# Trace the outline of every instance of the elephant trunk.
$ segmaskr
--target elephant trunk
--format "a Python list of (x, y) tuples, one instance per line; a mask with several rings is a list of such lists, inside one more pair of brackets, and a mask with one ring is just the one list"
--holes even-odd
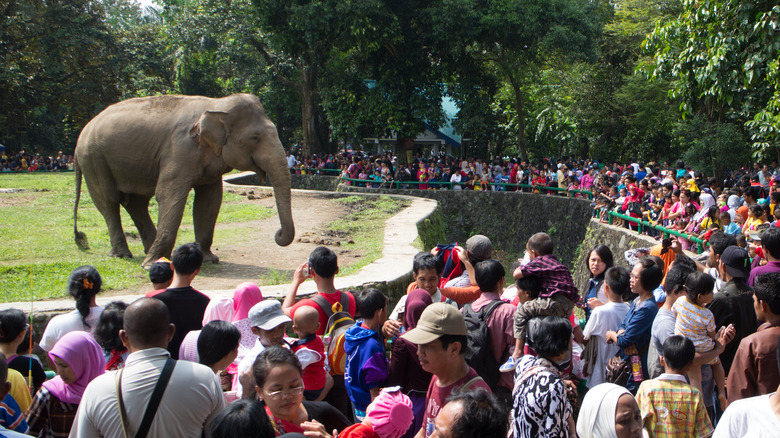
[(291, 211), (291, 178), (283, 148), (282, 148), (280, 141), (278, 147), (274, 149), (278, 151), (270, 161), (266, 167), (266, 173), (274, 190), (274, 194), (278, 212), (281, 228), (275, 233), (275, 241), (280, 246), (288, 246), (293, 240), (295, 236), (295, 229)]

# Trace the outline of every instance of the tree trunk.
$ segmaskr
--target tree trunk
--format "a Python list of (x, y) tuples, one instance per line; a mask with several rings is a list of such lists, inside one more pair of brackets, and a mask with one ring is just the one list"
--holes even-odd
[(510, 82), (514, 93), (518, 121), (517, 136), (518, 146), (522, 156), (525, 161), (529, 161), (529, 158), (527, 148), (527, 142), (524, 131), (525, 127), (524, 120), (524, 113), (523, 102), (520, 87), (513, 75), (509, 75)]
[(300, 85), (302, 120), (303, 155), (310, 155), (314, 153), (322, 153), (322, 147), (317, 130), (316, 114), (318, 105), (316, 87), (316, 73), (313, 69), (306, 66), (301, 66), (301, 81)]

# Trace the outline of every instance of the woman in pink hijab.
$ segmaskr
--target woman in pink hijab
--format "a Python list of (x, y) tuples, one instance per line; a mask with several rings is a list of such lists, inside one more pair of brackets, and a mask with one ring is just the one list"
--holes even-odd
[(236, 289), (233, 296), (233, 305), (234, 313), (231, 322), (238, 328), (241, 333), (241, 341), (239, 347), (239, 356), (242, 357), (241, 350), (248, 351), (254, 347), (257, 336), (252, 333), (251, 328), (251, 324), (248, 317), (249, 310), (256, 304), (263, 300), (263, 296), (258, 286), (251, 282), (246, 282), (239, 285)]
[(60, 338), (48, 354), (56, 367), (57, 377), (43, 383), (42, 388), (37, 392), (29, 409), (26, 414), (26, 419), (29, 426), (28, 434), (40, 437), (59, 437), (68, 435), (74, 420), (79, 403), (88, 384), (96, 377), (105, 372), (105, 359), (102, 349), (89, 332), (73, 331)]

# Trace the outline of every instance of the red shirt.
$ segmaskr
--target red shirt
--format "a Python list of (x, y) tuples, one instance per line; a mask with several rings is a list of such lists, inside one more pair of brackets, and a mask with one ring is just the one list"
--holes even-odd
[[(290, 317), (294, 318), (295, 311), (302, 306), (311, 306), (318, 310), (320, 326), (316, 333), (317, 335), (322, 336), (325, 332), (328, 320), (324, 310), (314, 301), (308, 298), (299, 301), (290, 308)], [(332, 305), (341, 301), (341, 291), (337, 291), (337, 293), (317, 293), (322, 296)], [(349, 307), (348, 311), (351, 316), (354, 317), (356, 310), (356, 306), (354, 297), (351, 293), (347, 292), (349, 299)]]
[(302, 349), (307, 349), (320, 354), (320, 360), (307, 366), (303, 369), (302, 378), (304, 382), (304, 386), (306, 390), (319, 390), (324, 388), (326, 381), (325, 358), (325, 353), (323, 340), (320, 336), (314, 335), (313, 338), (302, 344), (298, 344), (294, 343), (291, 347), (291, 352), (296, 353)]
[(437, 384), (438, 378), (434, 375), (429, 386), (426, 398), (425, 414), (423, 424), (425, 431), (424, 436), (428, 437), (433, 433), (434, 427), (434, 421), (440, 410), (447, 403), (447, 399), (455, 390), (470, 390), (482, 388), (489, 392), (492, 392), (486, 383), (481, 379), (473, 368), (470, 368), (466, 376), (453, 384), (445, 387), (441, 387)]
[(339, 438), (380, 438), (380, 436), (375, 432), (371, 426), (368, 426), (361, 423), (357, 423), (352, 425), (341, 431), (338, 435)]

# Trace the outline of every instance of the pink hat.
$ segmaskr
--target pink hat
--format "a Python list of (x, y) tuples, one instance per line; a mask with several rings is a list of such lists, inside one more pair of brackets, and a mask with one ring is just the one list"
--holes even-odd
[(400, 387), (384, 388), (382, 391), (367, 408), (367, 417), (375, 433), (382, 438), (400, 438), (410, 427), (414, 418), (411, 401), (408, 396), (400, 392)]

